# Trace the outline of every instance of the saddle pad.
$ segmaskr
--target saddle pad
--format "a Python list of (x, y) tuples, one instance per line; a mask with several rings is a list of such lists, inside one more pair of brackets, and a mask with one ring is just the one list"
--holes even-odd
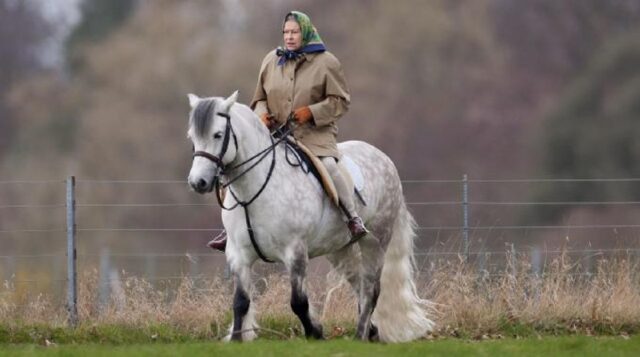
[(361, 192), (364, 188), (364, 177), (360, 168), (349, 156), (343, 154), (340, 163), (344, 165), (348, 172), (350, 176), (356, 190)]
[(331, 177), (325, 167), (322, 163), (308, 148), (298, 141), (294, 141), (291, 137), (287, 137), (288, 142), (296, 146), (303, 152), (304, 152), (309, 159), (311, 164), (313, 165), (320, 177), (321, 184), (331, 200), (339, 207), (339, 200), (336, 188)]

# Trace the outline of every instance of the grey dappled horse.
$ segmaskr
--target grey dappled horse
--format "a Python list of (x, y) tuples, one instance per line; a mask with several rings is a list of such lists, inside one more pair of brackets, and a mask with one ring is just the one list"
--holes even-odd
[(406, 206), (399, 177), (395, 166), (387, 156), (371, 145), (358, 141), (341, 142), (338, 149), (359, 165), (366, 180), (362, 192), (367, 204), (356, 201), (358, 211), (371, 232), (354, 244), (349, 244), (350, 236), (341, 212), (327, 196), (316, 179), (287, 161), (284, 143), (277, 141), (249, 107), (236, 102), (236, 92), (228, 98), (215, 97), (201, 98), (189, 93), (191, 108), (188, 133), (194, 147), (194, 155), (188, 181), (194, 190), (202, 194), (211, 192), (223, 182), (230, 183), (223, 205), (230, 208), (241, 202), (236, 209), (222, 210), (222, 220), (229, 237), (226, 250), (226, 257), (236, 283), (233, 307), (234, 318), (230, 336), (232, 340), (249, 340), (256, 337), (256, 323), (252, 295), (251, 266), (259, 258), (282, 262), (290, 273), (291, 289), (291, 307), (302, 323), (307, 337), (322, 338), (322, 325), (311, 315), (305, 284), (308, 259), (324, 255), (335, 269), (345, 277), (358, 296), (359, 315), (357, 327), (357, 338), (395, 342), (408, 341), (421, 337), (434, 327), (427, 313), (429, 302), (418, 297), (414, 283), (413, 244), (415, 223)]

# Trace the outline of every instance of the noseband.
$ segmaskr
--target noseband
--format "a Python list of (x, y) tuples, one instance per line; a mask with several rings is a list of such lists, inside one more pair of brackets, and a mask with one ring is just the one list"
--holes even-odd
[(227, 151), (231, 135), (233, 135), (234, 142), (237, 152), (238, 148), (237, 140), (234, 132), (233, 132), (230, 120), (230, 115), (226, 113), (217, 112), (216, 115), (226, 118), (227, 122), (221, 150), (220, 154), (217, 156), (209, 153), (205, 151), (196, 151), (193, 153), (193, 157), (203, 157), (213, 162), (218, 165), (223, 173), (226, 166), (225, 165), (222, 160)]

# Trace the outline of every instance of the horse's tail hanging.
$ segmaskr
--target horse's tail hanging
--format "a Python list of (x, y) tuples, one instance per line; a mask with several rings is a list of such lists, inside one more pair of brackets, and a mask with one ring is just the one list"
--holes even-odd
[(414, 280), (415, 263), (413, 257), (413, 241), (416, 235), (415, 230), (416, 224), (414, 219), (407, 209), (404, 201), (394, 223), (392, 238), (386, 251), (381, 280), (381, 292), (371, 320), (378, 328), (380, 339), (386, 342), (402, 342), (414, 340), (422, 337), (434, 328), (434, 322), (429, 319), (429, 311), (433, 310), (432, 303), (427, 300), (422, 299), (418, 296)]

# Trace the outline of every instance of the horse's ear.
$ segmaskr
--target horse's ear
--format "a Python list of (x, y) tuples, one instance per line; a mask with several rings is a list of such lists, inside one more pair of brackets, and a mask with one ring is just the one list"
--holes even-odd
[(191, 108), (195, 108), (195, 107), (198, 103), (200, 100), (200, 99), (197, 95), (190, 93), (189, 92), (188, 97)]
[(236, 103), (238, 96), (238, 92), (236, 89), (236, 91), (223, 101), (222, 106), (224, 110), (228, 112), (232, 105)]

